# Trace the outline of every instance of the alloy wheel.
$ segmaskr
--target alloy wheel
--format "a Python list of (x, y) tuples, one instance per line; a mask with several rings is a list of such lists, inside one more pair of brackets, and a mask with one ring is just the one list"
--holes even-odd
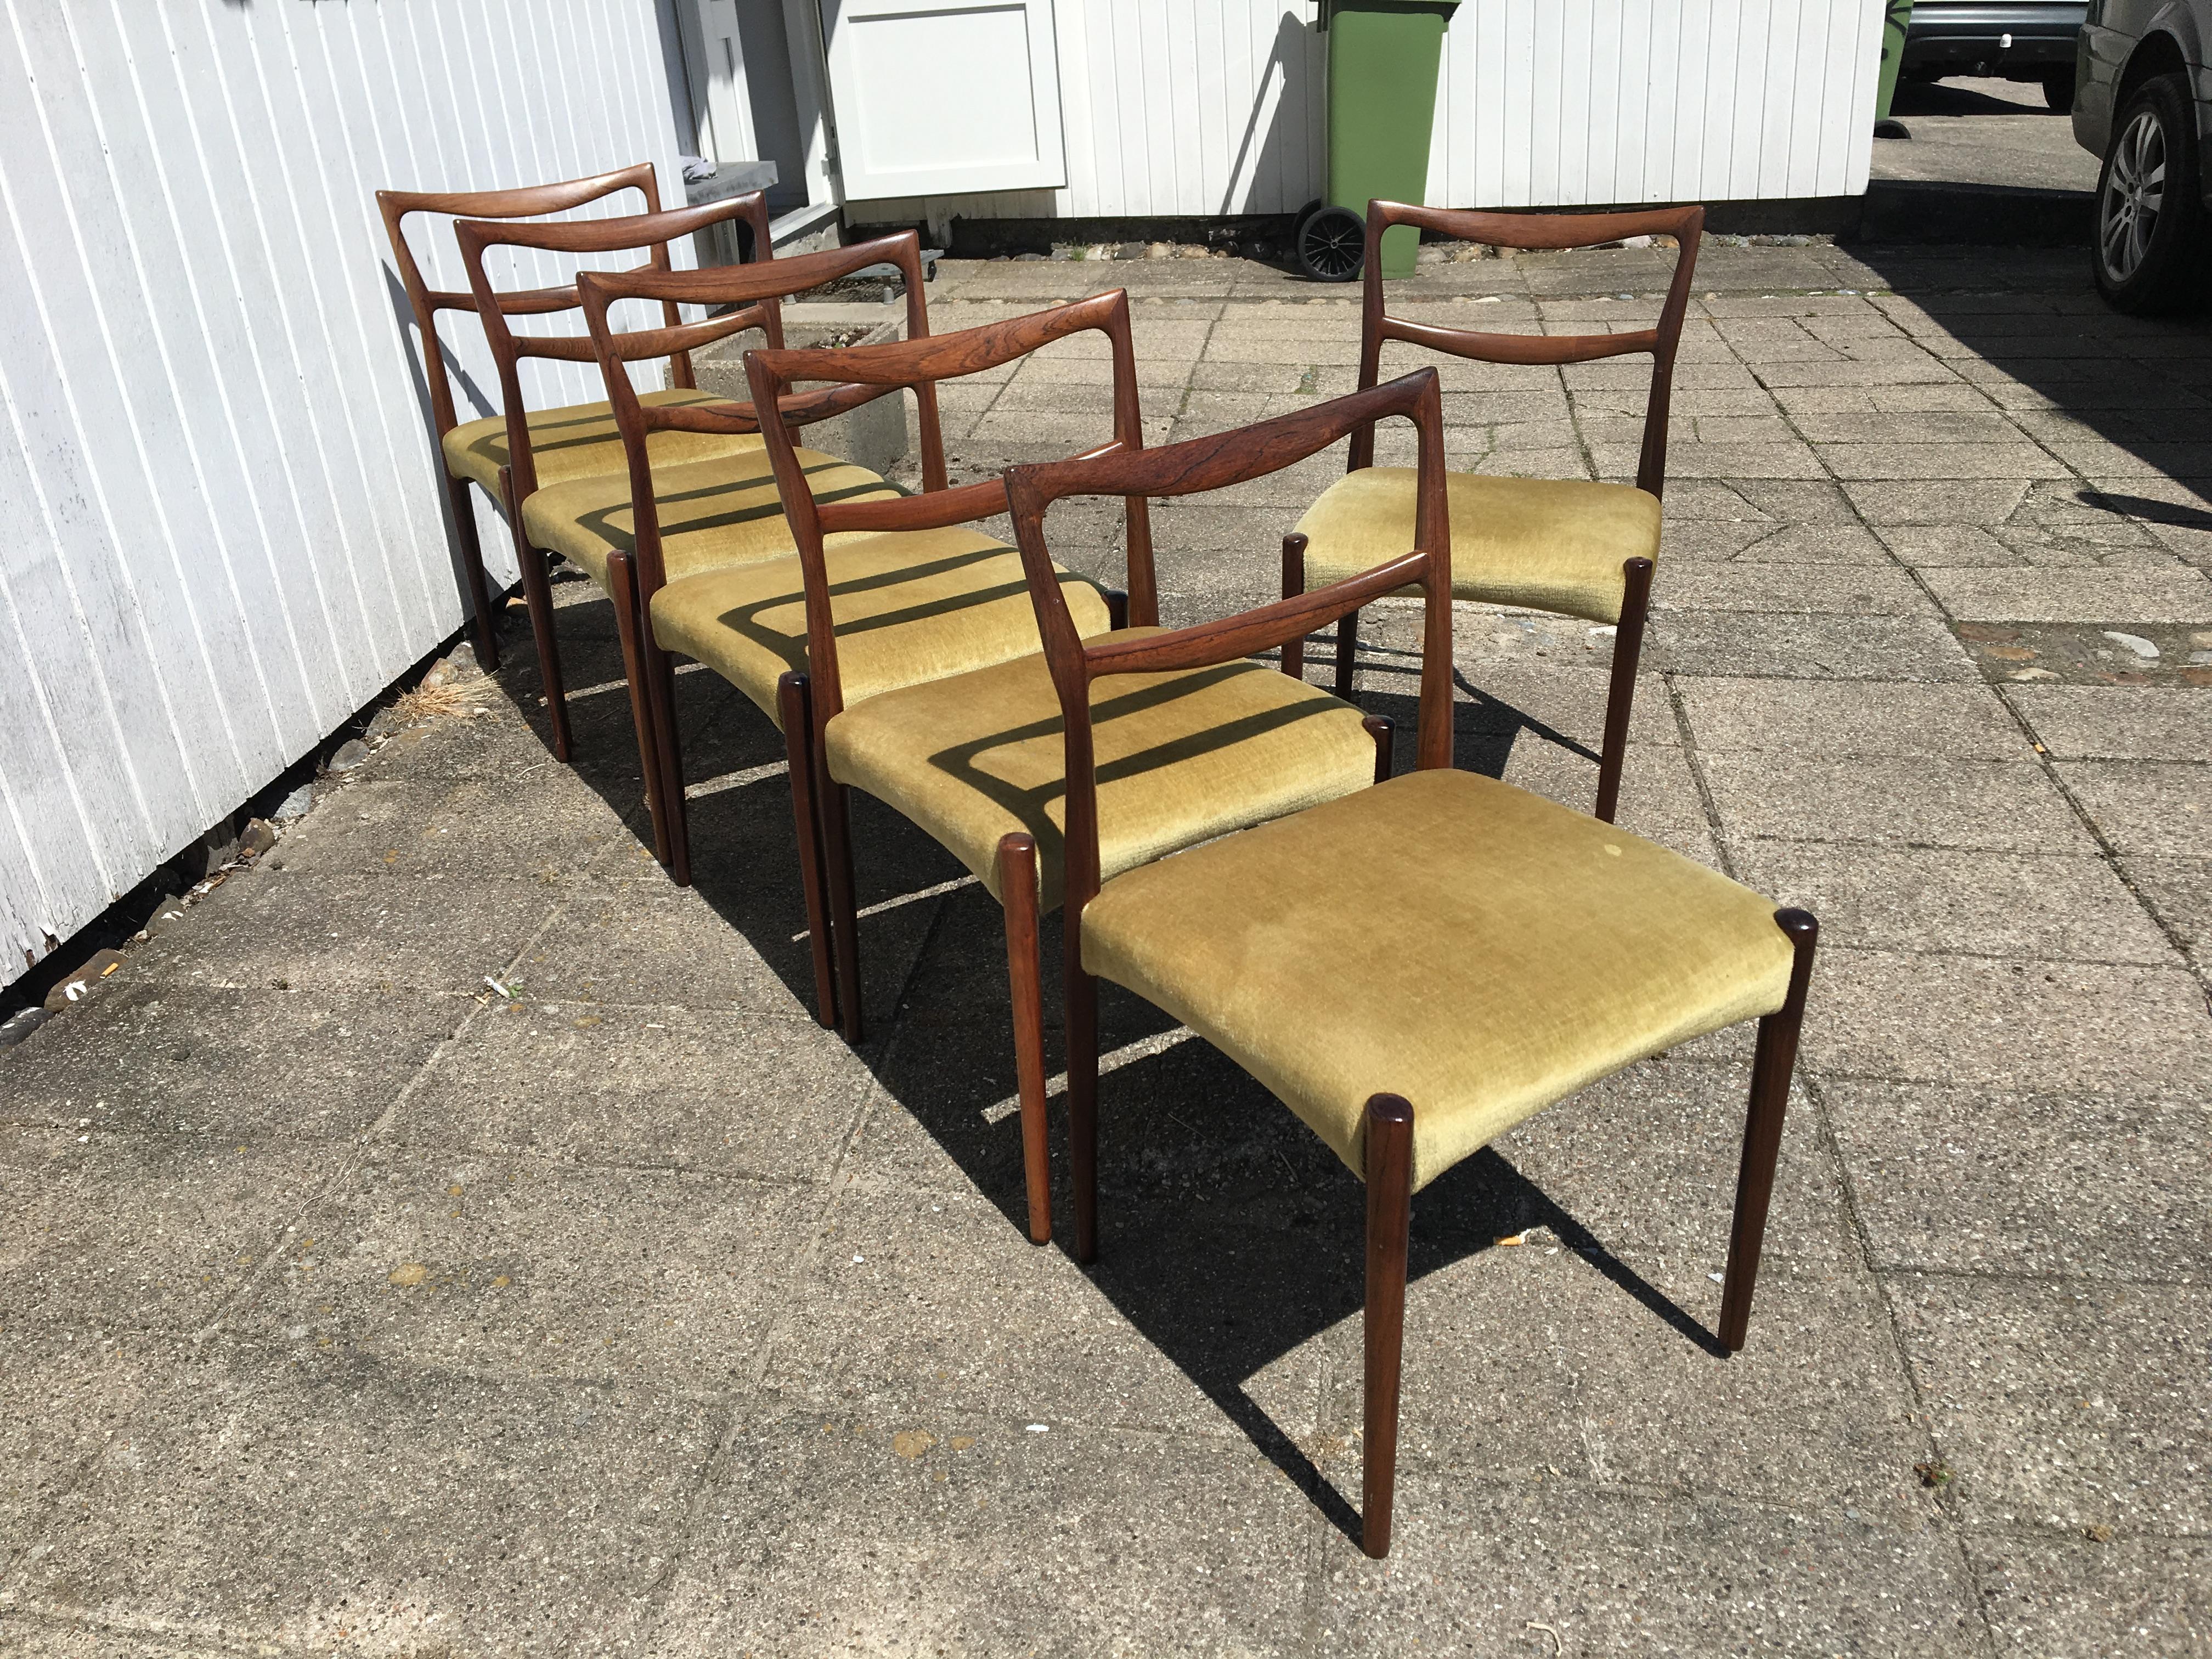
[(2144, 108), (2128, 125), (2114, 148), (2100, 209), (2100, 255), (2108, 280), (2117, 285), (2129, 282), (2140, 269), (2148, 252), (2161, 207), (2166, 166), (2166, 135), (2154, 111)]

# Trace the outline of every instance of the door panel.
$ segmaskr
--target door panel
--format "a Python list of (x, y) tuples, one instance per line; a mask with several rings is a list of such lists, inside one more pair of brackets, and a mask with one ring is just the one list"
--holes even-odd
[(822, 0), (845, 196), (857, 199), (1060, 186), (1066, 183), (1052, 0)]

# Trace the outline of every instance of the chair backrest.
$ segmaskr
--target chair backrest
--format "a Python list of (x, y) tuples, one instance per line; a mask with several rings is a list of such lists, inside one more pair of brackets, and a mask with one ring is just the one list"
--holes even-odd
[(618, 170), (584, 179), (500, 191), (432, 192), (380, 190), (374, 193), (404, 290), (422, 337), (426, 380), (438, 438), (459, 424), (449, 375), (438, 341), (434, 318), (441, 310), (478, 311), (474, 294), (428, 289), (405, 232), (404, 220), (416, 212), (484, 219), (528, 217), (564, 211), (631, 188), (643, 194), (647, 212), (659, 210), (656, 176), (651, 162), (641, 162)]
[[(684, 271), (584, 272), (578, 277), (586, 322), (625, 448), (632, 498), (634, 550), (641, 604), (647, 603), (666, 580), (647, 439), (652, 431), (667, 429), (729, 434), (762, 431), (754, 404), (732, 400), (709, 405), (647, 406), (637, 396), (625, 370), (628, 362), (690, 351), (761, 323), (763, 310), (776, 301), (886, 262), (898, 267), (905, 282), (908, 331), (926, 340), (929, 329), (916, 232), (908, 232), (754, 265)], [(738, 307), (691, 324), (674, 319), (658, 328), (620, 331), (611, 322), (610, 307), (625, 298), (661, 302), (673, 319), (678, 305)], [(941, 489), (946, 473), (934, 390), (924, 386), (918, 392), (924, 476)], [(837, 401), (823, 392), (780, 401), (786, 419), (805, 422), (842, 412), (882, 394), (878, 388)], [(771, 349), (781, 346), (781, 325), (767, 328)]]
[[(1144, 449), (1127, 292), (1116, 289), (1043, 311), (946, 335), (843, 349), (751, 350), (745, 357), (755, 408), (780, 405), (784, 422), (764, 424), (763, 433), (804, 570), (813, 709), (817, 733), (843, 706), (823, 547), (825, 536), (842, 532), (896, 532), (939, 528), (973, 521), (1007, 511), (1008, 495), (1003, 477), (951, 488), (939, 460), (933, 475), (925, 467), (925, 492), (900, 499), (816, 502), (799, 469), (788, 428), (842, 411), (899, 387), (912, 387), (933, 412), (935, 382), (990, 369), (1029, 355), (1054, 341), (1094, 330), (1108, 336), (1113, 367), (1113, 436), (1089, 456), (1134, 454)], [(1156, 623), (1158, 608), (1147, 502), (1142, 490), (1124, 494), (1129, 617), (1141, 626)], [(810, 396), (791, 396), (794, 383), (836, 382)]]
[[(1359, 386), (1372, 386), (1379, 380), (1381, 348), (1385, 340), (1402, 340), (1460, 357), (1497, 363), (1558, 365), (1648, 351), (1654, 359), (1637, 484), (1656, 497), (1663, 492), (1672, 375), (1705, 219), (1703, 206), (1621, 213), (1526, 215), (1444, 210), (1377, 200), (1369, 203), (1363, 281), (1363, 322)], [(1381, 273), (1381, 243), (1385, 230), (1402, 223), (1494, 246), (1551, 250), (1591, 246), (1638, 236), (1671, 235), (1679, 244), (1675, 269), (1656, 328), (1579, 336), (1533, 336), (1449, 328), (1388, 315)], [(1353, 471), (1374, 464), (1372, 428), (1353, 435), (1349, 467)]]
[[(1413, 585), (1422, 589), (1425, 610), (1417, 739), (1418, 764), (1424, 769), (1450, 766), (1452, 759), (1450, 544), (1439, 382), (1431, 367), (1343, 396), (1297, 413), (1137, 453), (1109, 453), (1009, 470), (1006, 488), (1048, 665), (1062, 710), (1066, 749), (1065, 913), (1071, 935), (1100, 880), (1090, 685), (1109, 674), (1194, 671), (1287, 644), (1378, 598)], [(1055, 580), (1042, 526), (1050, 503), (1070, 495), (1171, 496), (1221, 489), (1282, 470), (1321, 451), (1348, 433), (1395, 416), (1410, 419), (1419, 438), (1414, 545), (1356, 576), (1231, 616), (1135, 640), (1112, 635), (1087, 643), (1079, 635)]]
[[(774, 264), (764, 191), (750, 191), (702, 205), (597, 221), (520, 223), (464, 219), (454, 225), (474, 296), (497, 367), (507, 428), (512, 484), (518, 505), (538, 488), (526, 405), (520, 392), (520, 362), (525, 356), (593, 363), (600, 356), (590, 334), (550, 335), (517, 334), (507, 321), (512, 316), (538, 315), (586, 307), (579, 283), (551, 289), (499, 292), (492, 289), (483, 259), (486, 248), (500, 245), (576, 255), (641, 250), (648, 255), (645, 270), (672, 275), (670, 243), (721, 222), (741, 222), (750, 228), (754, 260), (734, 269), (752, 271)], [(741, 318), (720, 318), (725, 334), (743, 327), (763, 326), (772, 340), (781, 340), (781, 312), (772, 298)], [(668, 356), (674, 386), (689, 389), (696, 385), (688, 351), (679, 348), (650, 355)], [(676, 302), (663, 306), (665, 324), (672, 329), (682, 322)], [(623, 389), (635, 398), (624, 374)]]

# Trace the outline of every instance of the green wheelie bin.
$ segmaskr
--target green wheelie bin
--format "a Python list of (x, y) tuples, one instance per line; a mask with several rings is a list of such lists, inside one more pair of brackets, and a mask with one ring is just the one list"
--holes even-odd
[[(1299, 214), (1293, 238), (1297, 258), (1304, 273), (1318, 281), (1350, 281), (1360, 274), (1367, 202), (1373, 198), (1420, 204), (1425, 190), (1443, 39), (1459, 0), (1323, 0), (1320, 26), (1328, 33), (1328, 175), (1324, 196)], [(1381, 252), (1385, 277), (1410, 275), (1415, 267), (1419, 233), (1409, 226), (1387, 232)]]

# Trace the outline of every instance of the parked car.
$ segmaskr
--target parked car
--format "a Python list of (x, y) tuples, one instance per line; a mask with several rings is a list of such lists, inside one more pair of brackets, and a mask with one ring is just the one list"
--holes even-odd
[(2205, 135), (2212, 113), (2212, 72), (2207, 70), (2203, 43), (2212, 33), (2211, 0), (2093, 0), (2078, 48), (2079, 91), (2073, 114), (2074, 134), (2082, 147), (2104, 158), (2098, 186), (2092, 264), (2097, 285), (2109, 303), (2124, 311), (2147, 314), (2184, 309), (2203, 298), (2207, 237)]
[(1917, 0), (1911, 15), (1899, 70), (1903, 79), (1929, 82), (1953, 76), (1978, 76), (2040, 83), (2050, 109), (2063, 112), (2073, 107), (2078, 37), (2090, 6), (2081, 0)]

